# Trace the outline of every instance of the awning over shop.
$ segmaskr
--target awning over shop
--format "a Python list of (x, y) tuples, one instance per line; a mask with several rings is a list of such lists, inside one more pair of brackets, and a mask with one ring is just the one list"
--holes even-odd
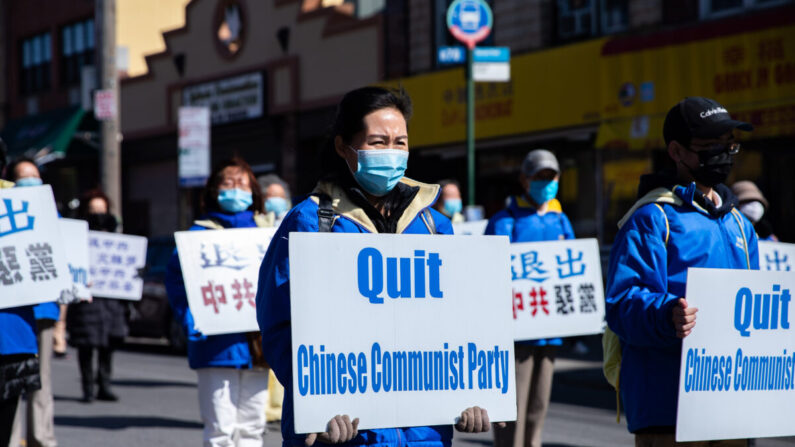
[(76, 106), (67, 108), (55, 110), (10, 121), (2, 131), (0, 135), (7, 145), (9, 157), (27, 156), (34, 159), (41, 164), (57, 159), (65, 157), (76, 131), (82, 122), (85, 112), (81, 107)]

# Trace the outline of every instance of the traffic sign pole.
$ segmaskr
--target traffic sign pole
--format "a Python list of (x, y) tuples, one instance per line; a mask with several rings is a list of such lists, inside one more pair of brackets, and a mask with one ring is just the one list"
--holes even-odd
[(467, 68), (466, 72), (467, 98), (467, 125), (466, 129), (467, 149), (468, 195), (468, 206), (475, 206), (475, 89), (473, 77), (473, 70), (474, 48), (470, 46), (467, 50)]

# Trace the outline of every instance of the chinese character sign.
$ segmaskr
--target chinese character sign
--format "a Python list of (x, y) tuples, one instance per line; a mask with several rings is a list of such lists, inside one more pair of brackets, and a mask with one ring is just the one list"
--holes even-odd
[(175, 237), (189, 306), (193, 315), (196, 328), (206, 335), (258, 331), (255, 299), (260, 265), (275, 232), (274, 228), (245, 228), (216, 231), (187, 231), (175, 233)]
[(35, 187), (0, 189), (0, 292), (0, 308), (6, 308), (52, 301), (58, 299), (62, 290), (71, 286), (65, 248), (60, 233), (58, 217), (52, 191), (49, 185)]
[(139, 270), (145, 266), (146, 262), (147, 241), (144, 237), (96, 231), (89, 231), (89, 251), (90, 263), (89, 274), (91, 278), (91, 285), (90, 289), (93, 296), (107, 298), (123, 299), (136, 301), (142, 299), (143, 281), (139, 274)]
[(603, 332), (605, 305), (598, 245), (595, 239), (573, 240), (511, 244), (512, 306), (516, 340), (525, 340), (594, 334)]
[(795, 244), (761, 241), (759, 243), (759, 262), (760, 270), (786, 272), (795, 272)]
[(86, 221), (63, 218), (59, 220), (62, 238), (67, 256), (69, 275), (73, 284), (73, 291), (75, 296), (83, 300), (87, 300), (93, 298), (88, 288), (90, 280), (89, 272), (90, 272), (88, 224)]

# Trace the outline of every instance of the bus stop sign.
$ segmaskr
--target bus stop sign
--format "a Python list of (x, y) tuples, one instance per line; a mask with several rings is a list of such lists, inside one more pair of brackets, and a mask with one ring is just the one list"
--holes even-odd
[(455, 0), (450, 6), (447, 11), (447, 26), (452, 35), (471, 49), (478, 43), (487, 38), (491, 31), (493, 24), (493, 16), (490, 8), (485, 0)]

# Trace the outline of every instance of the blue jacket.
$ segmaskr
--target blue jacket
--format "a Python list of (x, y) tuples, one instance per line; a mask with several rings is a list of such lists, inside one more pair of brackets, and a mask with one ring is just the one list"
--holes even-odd
[(758, 269), (758, 254), (757, 237), (751, 223), (734, 208), (736, 200), (727, 187), (720, 185), (715, 189), (723, 198), (723, 206), (717, 210), (712, 206), (704, 205), (694, 183), (687, 187), (676, 186), (671, 189), (656, 189), (645, 196), (623, 219), (611, 252), (606, 293), (606, 318), (610, 329), (616, 333), (621, 341), (622, 355), (619, 386), (630, 432), (651, 427), (675, 427), (682, 340), (676, 337), (671, 318), (672, 308), (686, 292), (687, 271), (689, 267), (745, 269)]
[[(485, 235), (504, 235), (509, 237), (511, 243), (549, 241), (575, 238), (571, 224), (568, 218), (564, 213), (551, 210), (540, 216), (534, 207), (520, 195), (511, 198), (509, 206), (496, 214), (490, 219), (485, 231)], [(539, 346), (560, 346), (563, 341), (559, 338), (543, 339), (520, 342), (524, 344)]]
[[(213, 367), (250, 368), (252, 360), (248, 345), (248, 340), (245, 333), (239, 333), (205, 336), (194, 327), (194, 320), (188, 304), (178, 256), (176, 250), (166, 268), (165, 284), (170, 304), (172, 308), (175, 320), (180, 323), (188, 338), (187, 346), (189, 366), (193, 369)], [(257, 226), (252, 211), (245, 211), (235, 214), (230, 214), (218, 212), (211, 212), (201, 218), (219, 223), (225, 228), (248, 228)], [(194, 224), (188, 231), (194, 231), (207, 230), (208, 226)]]
[(36, 320), (52, 320), (57, 321), (60, 316), (60, 310), (59, 305), (55, 302), (48, 302), (33, 306), (33, 310)]
[[(278, 379), (285, 387), (282, 416), (283, 446), (303, 446), (305, 435), (298, 435), (294, 433), (292, 391), (289, 261), (288, 239), (291, 232), (318, 232), (318, 205), (315, 197), (310, 197), (300, 203), (288, 213), (272, 240), (260, 269), (259, 284), (256, 301), (258, 321), (263, 337), (263, 353)], [(345, 446), (373, 445), (381, 447), (411, 446), (416, 447), (449, 447), (452, 439), (452, 426), (363, 430)], [(397, 233), (412, 234), (428, 234), (429, 230), (420, 217), (425, 209), (429, 209), (435, 223), (437, 232), (441, 234), (452, 234), (452, 225), (446, 217), (429, 207), (436, 201), (439, 189), (438, 185), (427, 185), (404, 178), (401, 182), (413, 186), (419, 186), (420, 190), (404, 213), (398, 225)], [(321, 182), (316, 190), (327, 194), (333, 199), (335, 219), (331, 232), (344, 233), (372, 233), (377, 232), (372, 222), (362, 209), (352, 204), (343, 189), (333, 184)], [(349, 415), (354, 417), (367, 415)]]
[(38, 352), (33, 306), (20, 306), (22, 307), (0, 309), (0, 355), (29, 354), (37, 354)]

